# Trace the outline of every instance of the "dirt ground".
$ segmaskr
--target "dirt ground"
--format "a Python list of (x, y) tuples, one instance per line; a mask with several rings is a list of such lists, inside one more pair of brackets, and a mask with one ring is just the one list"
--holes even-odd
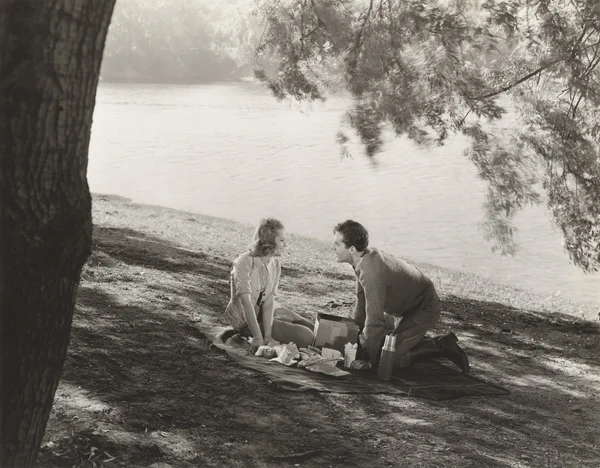
[[(196, 327), (200, 324), (224, 324), (222, 313), (229, 297), (228, 276), (232, 258), (243, 250), (252, 229), (231, 222), (153, 207), (138, 206), (116, 197), (99, 196), (94, 199), (94, 250), (82, 276), (70, 348), (39, 460), (40, 467), (334, 467), (600, 467), (600, 363), (600, 328), (597, 322), (525, 307), (528, 302), (511, 290), (494, 287), (494, 298), (506, 294), (504, 301), (462, 295), (464, 276), (446, 273), (431, 274), (442, 284), (443, 316), (436, 332), (453, 330), (470, 356), (473, 375), (509, 388), (511, 395), (491, 398), (469, 398), (440, 402), (394, 396), (280, 392), (264, 376), (237, 366), (220, 351), (213, 349)], [(320, 310), (343, 315), (349, 313), (354, 285), (349, 270), (334, 264), (326, 246), (307, 240), (291, 238), (294, 245), (283, 263), (282, 301), (312, 320)]]

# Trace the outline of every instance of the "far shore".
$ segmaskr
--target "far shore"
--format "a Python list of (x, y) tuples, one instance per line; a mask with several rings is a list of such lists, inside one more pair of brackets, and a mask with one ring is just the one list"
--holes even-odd
[(251, 77), (229, 77), (207, 78), (181, 77), (158, 78), (156, 77), (130, 76), (124, 76), (120, 77), (113, 76), (105, 78), (101, 77), (99, 84), (140, 84), (171, 85), (209, 85), (217, 83), (257, 82), (259, 81)]

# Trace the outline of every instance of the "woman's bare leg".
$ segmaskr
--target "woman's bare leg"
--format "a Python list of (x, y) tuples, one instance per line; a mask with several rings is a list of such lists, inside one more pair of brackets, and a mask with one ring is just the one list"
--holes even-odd
[(296, 344), (299, 348), (305, 348), (312, 344), (314, 336), (313, 331), (304, 325), (282, 320), (275, 318), (273, 322), (272, 333), (272, 338), (283, 344), (286, 344), (292, 342)]
[(303, 325), (311, 330), (314, 330), (314, 323), (298, 314), (280, 305), (276, 305), (276, 308), (274, 312), (274, 318), (275, 318), (281, 321), (288, 322), (295, 324)]

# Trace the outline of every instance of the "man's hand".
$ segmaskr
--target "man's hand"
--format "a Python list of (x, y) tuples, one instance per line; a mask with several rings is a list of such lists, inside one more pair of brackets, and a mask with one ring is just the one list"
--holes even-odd
[(360, 346), (363, 347), (365, 346), (366, 339), (363, 333), (360, 333), (358, 337), (358, 341)]
[(369, 361), (359, 360), (354, 360), (350, 365), (350, 369), (357, 370), (370, 370), (371, 368), (371, 364)]

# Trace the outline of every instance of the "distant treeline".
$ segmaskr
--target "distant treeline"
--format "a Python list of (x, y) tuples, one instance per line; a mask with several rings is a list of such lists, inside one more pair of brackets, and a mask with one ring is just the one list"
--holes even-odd
[[(184, 82), (188, 83), (229, 80), (251, 76), (255, 63), (255, 49), (264, 30), (264, 26), (253, 12), (256, 0), (119, 0), (116, 4), (106, 43), (101, 78), (106, 81)], [(480, 50), (491, 62), (497, 52)], [(268, 72), (274, 68), (272, 63), (261, 63)], [(510, 49), (512, 44), (506, 44), (505, 48)]]
[(238, 79), (252, 74), (253, 52), (257, 39), (261, 32), (261, 26), (252, 14), (253, 0), (225, 0), (217, 2), (213, 0), (125, 0), (117, 2), (107, 38), (101, 76), (104, 81), (199, 82)]

